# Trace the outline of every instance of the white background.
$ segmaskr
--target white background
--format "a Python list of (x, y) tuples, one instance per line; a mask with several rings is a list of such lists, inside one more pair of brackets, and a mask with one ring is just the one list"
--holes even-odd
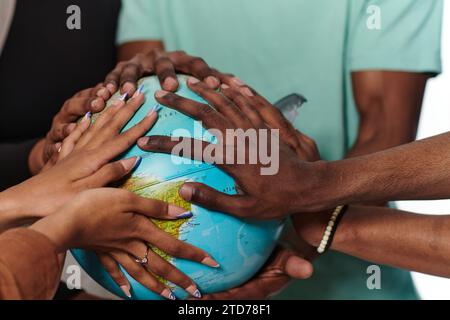
[[(419, 138), (423, 138), (445, 132), (450, 130), (450, 5), (446, 4), (444, 16), (443, 43), (443, 54), (444, 72), (438, 77), (430, 81), (427, 88), (419, 130)], [(450, 299), (450, 279), (446, 279), (415, 273), (414, 272), (413, 276), (420, 294), (423, 299)], [(443, 201), (411, 201), (398, 203), (400, 208), (404, 210), (420, 213), (435, 214), (450, 214), (450, 200)], [(107, 298), (116, 298), (91, 280), (83, 271), (82, 282), (82, 287), (86, 289), (93, 294)], [(66, 267), (62, 270), (66, 270), (67, 265), (74, 264), (73, 258), (69, 257), (66, 262)], [(63, 278), (68, 277), (63, 272)]]
[[(443, 73), (438, 77), (430, 81), (427, 88), (424, 105), (419, 130), (419, 138), (423, 138), (445, 132), (450, 130), (450, 6), (447, 1), (444, 12), (444, 19), (442, 43)], [(450, 299), (450, 280), (416, 273), (413, 276), (418, 289), (423, 299)], [(402, 209), (419, 213), (440, 214), (450, 214), (450, 199), (443, 201), (416, 201), (400, 202), (398, 206)]]

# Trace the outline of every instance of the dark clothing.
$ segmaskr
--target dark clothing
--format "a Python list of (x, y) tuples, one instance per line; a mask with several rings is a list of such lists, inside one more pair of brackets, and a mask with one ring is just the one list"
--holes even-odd
[[(93, 86), (102, 81), (105, 75), (115, 66), (116, 58), (115, 36), (118, 16), (120, 8), (120, 0), (18, 0), (14, 17), (0, 60), (0, 191), (25, 179), (29, 176), (27, 161), (28, 154), (35, 141), (44, 136), (51, 126), (51, 120), (67, 99), (80, 90)], [(66, 22), (71, 15), (65, 12), (73, 3), (81, 8), (81, 30), (68, 30)]]

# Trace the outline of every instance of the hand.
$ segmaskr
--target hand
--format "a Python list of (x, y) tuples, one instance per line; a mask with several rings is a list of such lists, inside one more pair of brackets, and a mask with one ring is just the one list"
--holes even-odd
[(14, 210), (16, 215), (30, 215), (35, 218), (44, 217), (56, 211), (69, 200), (81, 191), (104, 186), (125, 176), (138, 165), (140, 159), (135, 157), (110, 163), (109, 162), (132, 146), (138, 138), (144, 135), (156, 120), (157, 115), (154, 111), (136, 125), (125, 132), (119, 133), (145, 100), (143, 93), (138, 93), (126, 103), (122, 100), (118, 100), (97, 118), (92, 126), (89, 112), (69, 136), (63, 142), (60, 153), (55, 155), (50, 163), (57, 162), (54, 166), (24, 182), (5, 191), (7, 198), (18, 206)]
[[(31, 228), (45, 235), (56, 245), (57, 251), (62, 253), (71, 248), (79, 248), (95, 250), (114, 258), (137, 279), (145, 278), (141, 283), (151, 290), (169, 299), (174, 297), (170, 289), (163, 285), (155, 276), (160, 276), (184, 288), (194, 296), (199, 297), (200, 293), (192, 280), (158, 255), (153, 250), (157, 248), (172, 256), (195, 261), (211, 266), (217, 266), (216, 262), (204, 251), (184, 242), (174, 238), (158, 228), (149, 218), (172, 220), (187, 217), (184, 209), (156, 200), (143, 198), (123, 189), (101, 188), (81, 192), (55, 213), (33, 224)], [(148, 253), (148, 262), (144, 265), (137, 263), (135, 259), (144, 257)]]
[(29, 164), (30, 172), (34, 175), (40, 172), (43, 167), (52, 156), (56, 153), (62, 142), (75, 128), (77, 120), (82, 116), (88, 112), (96, 113), (102, 111), (106, 105), (105, 101), (109, 99), (112, 94), (100, 84), (94, 88), (90, 88), (79, 92), (65, 102), (63, 106), (53, 119), (52, 126), (45, 138), (36, 143), (29, 155)]
[(292, 251), (279, 247), (274, 252), (264, 268), (251, 280), (243, 285), (224, 292), (206, 295), (202, 299), (209, 300), (261, 300), (266, 299), (278, 293), (289, 283), (292, 278), (299, 279), (307, 279), (313, 274), (313, 267), (310, 262), (295, 255)]
[[(239, 91), (228, 86), (221, 86), (221, 93), (216, 92), (197, 80), (191, 78), (188, 82), (188, 86), (207, 101), (209, 105), (196, 102), (166, 91), (158, 91), (155, 96), (159, 103), (184, 113), (200, 121), (214, 135), (220, 138), (216, 147), (219, 151), (213, 156), (204, 151), (209, 144), (205, 142), (197, 143), (187, 138), (180, 139), (182, 145), (192, 146), (201, 145), (203, 157), (199, 160), (214, 163), (234, 178), (242, 194), (230, 196), (198, 183), (185, 183), (178, 192), (186, 200), (208, 208), (233, 214), (242, 217), (251, 217), (261, 219), (281, 218), (293, 213), (301, 211), (315, 211), (323, 205), (317, 197), (310, 195), (313, 190), (320, 190), (323, 167), (321, 161), (313, 163), (302, 161), (297, 157), (298, 150), (279, 140), (276, 132), (268, 130), (268, 126), (257, 110), (262, 106), (259, 98), (255, 96), (244, 95)], [(181, 144), (171, 137), (151, 136), (139, 140), (138, 144), (143, 150), (169, 153), (174, 152), (173, 148)], [(245, 150), (237, 150), (233, 138), (229, 139), (226, 133), (227, 129), (240, 129), (256, 129), (255, 139), (247, 145)], [(273, 165), (279, 169), (273, 174), (262, 175), (265, 168), (260, 161), (254, 164), (249, 164), (248, 157), (252, 154), (258, 154), (257, 148), (264, 150), (270, 150), (275, 157)], [(183, 150), (185, 157), (194, 157), (200, 152), (191, 150)], [(236, 155), (246, 160), (244, 164), (236, 164)], [(231, 165), (227, 152), (231, 150), (235, 154)], [(260, 138), (262, 133), (268, 133), (266, 141)], [(299, 133), (295, 133), (296, 140)], [(280, 133), (286, 134), (281, 129)]]
[(220, 84), (219, 77), (226, 77), (215, 70), (210, 68), (204, 60), (198, 57), (191, 56), (182, 51), (166, 52), (159, 50), (152, 50), (151, 52), (138, 54), (129, 61), (119, 63), (114, 70), (107, 75), (104, 84), (113, 94), (120, 85), (121, 93), (127, 93), (131, 95), (136, 91), (138, 78), (139, 79), (146, 75), (157, 74), (163, 89), (173, 92), (177, 90), (179, 84), (177, 79), (176, 72), (179, 72), (194, 76), (204, 81), (209, 87), (214, 89), (218, 88)]

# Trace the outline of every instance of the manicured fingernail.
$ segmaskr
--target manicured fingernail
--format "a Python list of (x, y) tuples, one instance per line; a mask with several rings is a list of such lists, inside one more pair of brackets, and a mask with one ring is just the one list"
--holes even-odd
[(126, 159), (125, 159), (121, 161), (121, 163), (126, 171), (129, 171), (134, 169), (138, 167), (140, 164), (142, 160), (142, 158), (140, 157), (134, 157)]
[(247, 87), (245, 87), (241, 89), (241, 93), (250, 97), (254, 95), (253, 94), (251, 90)]
[(126, 92), (117, 99), (120, 101), (125, 101), (126, 97), (127, 99), (128, 93)]
[(178, 83), (174, 78), (170, 77), (169, 77), (164, 80), (163, 85), (165, 89), (173, 90), (177, 87)]
[(197, 78), (191, 77), (188, 78), (188, 83), (192, 84), (196, 84), (200, 82)]
[(152, 108), (151, 112), (155, 112), (157, 113), (161, 110), (161, 106), (158, 104), (157, 104)]
[(235, 77), (231, 79), (232, 82), (238, 86), (243, 86), (245, 85), (244, 82), (237, 77)]
[(139, 138), (138, 141), (138, 145), (143, 146), (147, 145), (147, 144), (149, 140), (149, 138), (147, 137), (141, 137), (143, 138)]
[(192, 286), (187, 287), (185, 290), (189, 293), (194, 297), (200, 299), (202, 296), (200, 292), (196, 286), (194, 285), (190, 285)]
[(131, 298), (130, 287), (127, 285), (123, 285), (119, 287), (121, 288), (121, 289), (128, 298)]
[(192, 212), (188, 211), (185, 209), (175, 205), (169, 204), (168, 207), (168, 215), (172, 217), (183, 219), (184, 218), (189, 218), (193, 216)]
[(179, 219), (188, 219), (192, 217), (193, 217), (193, 213), (189, 211), (187, 211), (183, 213), (178, 215), (179, 216), (175, 216)]
[(177, 299), (175, 295), (174, 295), (172, 291), (166, 288), (167, 289), (165, 289), (161, 292), (161, 296), (165, 297), (167, 299), (171, 300), (175, 300)]
[(138, 156), (136, 160), (134, 166), (133, 164), (133, 169), (134, 169), (138, 168), (142, 161), (142, 157), (140, 157)]
[(182, 185), (180, 189), (179, 190), (179, 194), (184, 200), (189, 201), (191, 200), (193, 192), (193, 188), (191, 186), (187, 185)]
[(146, 117), (152, 117), (155, 113), (157, 114), (161, 109), (160, 105), (156, 104), (147, 114)]
[(157, 92), (156, 90), (155, 97), (157, 98), (161, 98), (167, 95), (168, 93), (167, 91), (163, 90), (158, 90)]
[(57, 151), (57, 153), (60, 153), (62, 148), (62, 144), (59, 142), (55, 144), (55, 147)]
[(125, 82), (127, 83), (123, 84), (122, 88), (122, 92), (128, 93), (132, 93), (135, 87), (131, 82)]
[(112, 95), (116, 90), (116, 86), (114, 84), (110, 83), (109, 82), (106, 86), (106, 87), (109, 91)]
[(137, 97), (136, 96), (143, 93), (144, 89), (144, 85), (142, 83), (138, 88), (138, 89), (133, 96), (133, 97)]
[(210, 267), (217, 268), (221, 267), (220, 266), (220, 264), (215, 261), (215, 260), (210, 257), (205, 257), (201, 262), (201, 263)]
[(217, 88), (219, 86), (220, 82), (216, 77), (212, 76), (208, 76), (205, 80), (205, 83), (211, 88)]
[(90, 111), (88, 112), (87, 112), (83, 118), (82, 122), (83, 121), (87, 121), (90, 120), (91, 116), (92, 115)]
[(221, 88), (227, 90), (225, 89), (229, 89), (229, 86), (227, 84), (223, 84), (222, 83)]

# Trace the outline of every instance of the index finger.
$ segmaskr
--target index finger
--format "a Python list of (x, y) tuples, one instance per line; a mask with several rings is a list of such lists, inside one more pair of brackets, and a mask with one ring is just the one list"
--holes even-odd
[(187, 54), (183, 51), (176, 51), (168, 54), (169, 59), (173, 62), (176, 70), (193, 76), (205, 82), (210, 88), (215, 89), (220, 85), (220, 81), (218, 77), (218, 73), (214, 69), (210, 68), (208, 64), (202, 58), (191, 56)]
[(164, 90), (160, 90), (155, 93), (155, 97), (158, 102), (168, 107), (183, 113), (197, 120), (202, 121), (202, 125), (207, 129), (218, 129), (224, 131), (228, 122), (220, 113), (215, 110), (210, 106), (206, 104), (182, 97), (176, 94)]

